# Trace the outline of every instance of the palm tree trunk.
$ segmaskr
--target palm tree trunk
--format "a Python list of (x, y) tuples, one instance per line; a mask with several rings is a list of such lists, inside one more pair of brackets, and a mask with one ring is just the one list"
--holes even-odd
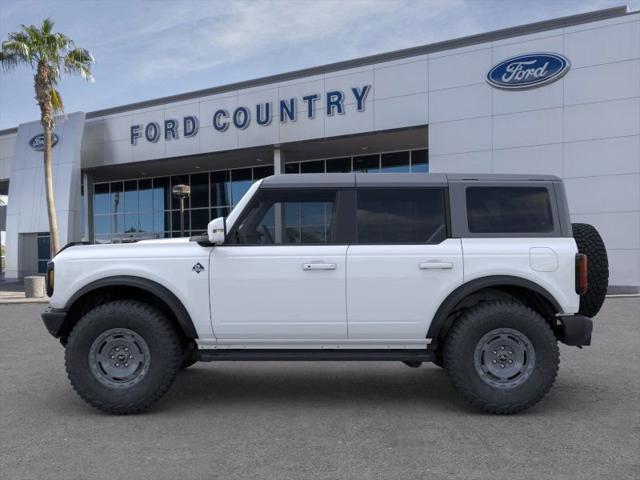
[(55, 201), (53, 186), (52, 163), (52, 129), (50, 125), (44, 124), (44, 140), (45, 144), (44, 155), (44, 163), (45, 183), (47, 203), (47, 208), (50, 231), (51, 245), (51, 256), (55, 256), (60, 249)]

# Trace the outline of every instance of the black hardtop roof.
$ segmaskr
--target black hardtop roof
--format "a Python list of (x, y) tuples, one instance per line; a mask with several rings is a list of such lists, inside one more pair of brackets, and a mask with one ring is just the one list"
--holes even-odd
[(360, 187), (397, 187), (446, 186), (450, 183), (494, 182), (561, 181), (558, 177), (550, 175), (504, 174), (456, 174), (434, 173), (423, 174), (409, 173), (310, 173), (308, 174), (285, 174), (270, 176), (263, 179), (261, 188), (337, 188)]

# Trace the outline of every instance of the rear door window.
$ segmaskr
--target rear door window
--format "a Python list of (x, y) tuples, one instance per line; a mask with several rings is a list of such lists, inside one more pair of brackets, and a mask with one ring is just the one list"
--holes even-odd
[(361, 244), (426, 244), (439, 243), (446, 238), (446, 210), (444, 189), (435, 188), (364, 188), (357, 191), (357, 242)]
[(466, 189), (466, 199), (468, 228), (470, 233), (545, 233), (552, 232), (554, 228), (550, 196), (546, 187), (483, 187), (470, 187)]

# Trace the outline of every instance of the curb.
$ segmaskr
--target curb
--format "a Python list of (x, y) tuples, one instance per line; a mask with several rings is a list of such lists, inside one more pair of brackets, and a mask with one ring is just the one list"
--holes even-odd
[(35, 298), (31, 299), (23, 298), (7, 298), (3, 299), (0, 299), (0, 305), (26, 304), (45, 304), (49, 303), (49, 298)]

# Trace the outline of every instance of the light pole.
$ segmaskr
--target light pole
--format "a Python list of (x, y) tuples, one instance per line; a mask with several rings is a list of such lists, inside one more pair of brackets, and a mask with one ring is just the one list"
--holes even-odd
[(180, 200), (180, 225), (181, 237), (184, 237), (184, 204), (185, 200), (190, 196), (190, 188), (188, 185), (181, 184), (173, 186), (172, 191), (173, 195)]

